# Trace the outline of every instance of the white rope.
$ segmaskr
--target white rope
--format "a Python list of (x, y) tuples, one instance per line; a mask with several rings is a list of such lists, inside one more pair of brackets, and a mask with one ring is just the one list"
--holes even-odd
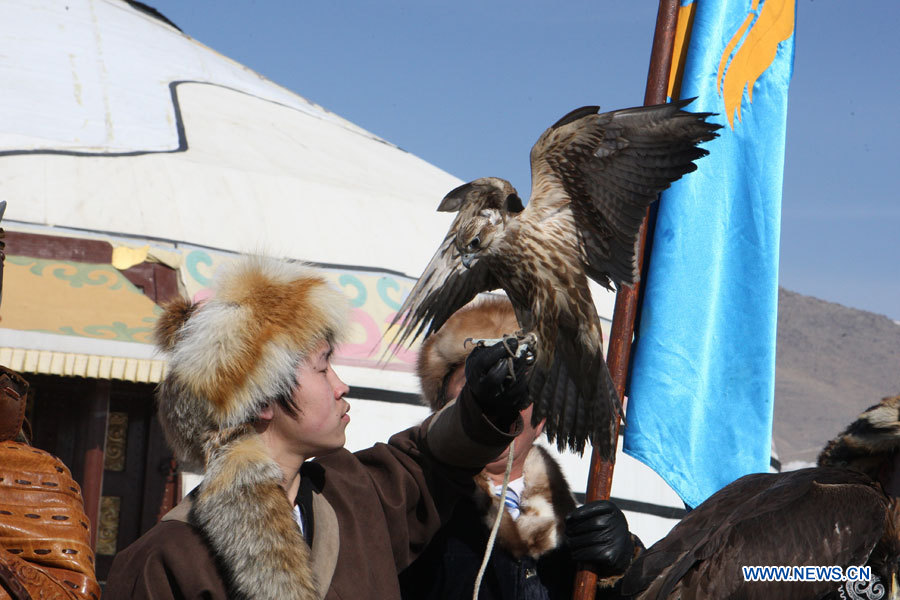
[(503, 483), (500, 494), (500, 502), (497, 512), (487, 543), (484, 556), (474, 584), (473, 600), (477, 600), (481, 583), (487, 567), (501, 522), (502, 516), (505, 511), (504, 501), (509, 484), (515, 449), (515, 445), (514, 440), (510, 443)]

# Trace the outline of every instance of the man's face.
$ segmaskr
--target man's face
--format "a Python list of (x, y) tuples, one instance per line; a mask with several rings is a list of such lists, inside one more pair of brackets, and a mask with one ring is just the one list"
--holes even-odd
[(293, 417), (279, 409), (277, 418), (271, 423), (276, 427), (277, 434), (296, 452), (306, 458), (327, 454), (343, 447), (345, 443), (345, 430), (350, 418), (348, 414), (349, 404), (343, 397), (350, 389), (336, 374), (330, 363), (332, 348), (324, 341), (307, 360), (299, 365), (296, 373), (297, 383), (293, 395), (293, 400), (297, 408), (297, 415)]

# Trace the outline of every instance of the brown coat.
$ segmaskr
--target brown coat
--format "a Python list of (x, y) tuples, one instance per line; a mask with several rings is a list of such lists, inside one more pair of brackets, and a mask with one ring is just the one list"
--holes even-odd
[[(397, 573), (412, 562), (451, 513), (457, 499), (471, 492), (473, 474), (504, 449), (518, 432), (503, 433), (494, 428), (467, 402), (449, 404), (446, 409), (422, 425), (394, 435), (388, 444), (379, 444), (354, 454), (343, 450), (304, 465), (301, 474), (314, 485), (311, 521), (312, 537), (309, 562), (318, 599), (400, 599)], [(231, 579), (234, 570), (224, 552), (215, 553), (192, 524), (185, 508), (179, 505), (171, 516), (118, 555), (114, 560), (104, 599), (221, 599), (237, 597)], [(307, 548), (295, 548), (298, 553), (306, 552)], [(276, 551), (295, 551), (293, 547)]]

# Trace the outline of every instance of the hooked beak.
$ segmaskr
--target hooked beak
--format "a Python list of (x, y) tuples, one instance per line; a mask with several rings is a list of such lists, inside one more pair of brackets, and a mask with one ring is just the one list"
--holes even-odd
[(464, 253), (461, 257), (462, 264), (468, 269), (477, 258), (471, 253)]

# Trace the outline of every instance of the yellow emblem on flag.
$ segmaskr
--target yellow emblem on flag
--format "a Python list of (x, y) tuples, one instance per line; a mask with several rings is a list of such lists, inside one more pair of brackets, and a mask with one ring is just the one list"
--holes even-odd
[(745, 20), (732, 37), (725, 49), (720, 60), (717, 77), (717, 88), (724, 101), (726, 113), (730, 127), (734, 129), (734, 112), (741, 120), (741, 105), (744, 89), (748, 87), (748, 100), (752, 102), (753, 85), (765, 70), (771, 65), (775, 58), (778, 44), (790, 38), (794, 29), (795, 0), (764, 0), (759, 11), (760, 0), (752, 0), (750, 11)]
[(694, 15), (697, 4), (693, 2), (679, 6), (677, 18), (672, 62), (669, 74), (667, 95), (670, 99), (674, 100), (680, 97), (680, 93), (690, 36), (693, 24)]

